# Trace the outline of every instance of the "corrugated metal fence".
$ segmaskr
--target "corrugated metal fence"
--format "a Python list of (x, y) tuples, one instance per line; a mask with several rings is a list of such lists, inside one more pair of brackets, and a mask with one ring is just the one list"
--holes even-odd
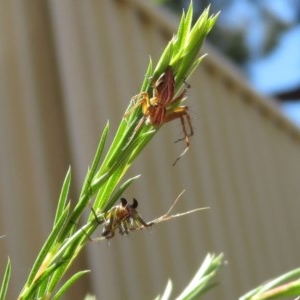
[[(185, 145), (172, 143), (181, 135), (180, 123), (176, 121), (163, 127), (131, 169), (130, 175), (143, 174), (124, 196), (139, 199), (141, 212), (146, 221), (165, 213), (182, 189), (187, 190), (176, 210), (181, 211), (209, 205), (210, 210), (157, 226), (152, 230), (135, 233), (128, 238), (114, 238), (109, 245), (91, 243), (79, 263), (81, 268), (90, 268), (93, 272), (74, 287), (68, 299), (80, 299), (88, 291), (95, 293), (99, 299), (152, 299), (163, 290), (168, 278), (172, 278), (177, 292), (182, 289), (197, 269), (207, 252), (224, 252), (229, 264), (221, 272), (220, 285), (206, 299), (233, 299), (265, 280), (298, 265), (300, 260), (300, 243), (298, 237), (298, 223), (300, 184), (300, 132), (279, 113), (277, 108), (251, 90), (232, 66), (207, 46), (209, 56), (192, 78), (188, 102), (196, 135), (191, 138), (191, 149), (175, 168), (172, 163)], [(62, 180), (70, 163), (73, 171), (73, 195), (75, 199), (87, 168), (91, 162), (101, 131), (109, 118), (111, 126), (110, 136), (111, 140), (130, 98), (138, 92), (150, 55), (155, 62), (175, 30), (178, 20), (168, 13), (152, 7), (146, 0), (33, 1), (28, 2), (3, 0), (0, 9), (0, 139), (0, 235), (6, 234), (5, 238), (0, 240), (0, 270), (4, 270), (7, 256), (11, 256), (13, 267), (10, 299), (15, 298), (43, 241), (49, 232)]]

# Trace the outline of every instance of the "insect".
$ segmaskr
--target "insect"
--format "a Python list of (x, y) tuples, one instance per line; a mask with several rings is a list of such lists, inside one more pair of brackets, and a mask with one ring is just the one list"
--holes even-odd
[(186, 89), (178, 96), (174, 98), (175, 90), (175, 77), (170, 65), (166, 69), (156, 81), (153, 86), (153, 94), (151, 98), (147, 92), (143, 92), (134, 97), (132, 100), (139, 99), (125, 115), (125, 117), (138, 107), (141, 106), (143, 115), (135, 129), (133, 134), (134, 136), (144, 123), (153, 125), (154, 126), (160, 126), (163, 124), (179, 118), (183, 129), (184, 137), (177, 140), (176, 142), (185, 140), (186, 144), (186, 148), (173, 164), (174, 166), (180, 158), (186, 153), (190, 146), (189, 137), (194, 134), (187, 106), (175, 106), (178, 102), (182, 101), (185, 95)]
[[(121, 198), (121, 204), (115, 206), (110, 209), (104, 216), (104, 223), (103, 227), (102, 236), (107, 239), (111, 239), (115, 235), (115, 231), (118, 230), (121, 235), (128, 234), (130, 230), (134, 230), (143, 227), (148, 227), (152, 225), (152, 223), (147, 223), (143, 220), (139, 214), (136, 209), (138, 206), (138, 201), (133, 197), (133, 203), (129, 204), (125, 198)], [(95, 212), (93, 211), (94, 214), (98, 223), (102, 225), (103, 221), (98, 221), (98, 217), (97, 217)]]

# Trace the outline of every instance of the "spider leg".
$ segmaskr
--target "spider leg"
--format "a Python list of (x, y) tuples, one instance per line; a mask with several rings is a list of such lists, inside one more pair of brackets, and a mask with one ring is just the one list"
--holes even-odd
[(175, 104), (180, 101), (184, 99), (182, 98), (186, 98), (183, 96), (185, 96), (187, 89), (185, 88), (178, 96), (171, 101), (172, 104)]
[(186, 146), (184, 150), (175, 161), (173, 164), (173, 166), (179, 161), (182, 156), (184, 156), (189, 149), (190, 144), (189, 137), (191, 137), (194, 133), (191, 121), (190, 116), (187, 111), (189, 107), (185, 106), (180, 106), (175, 108), (170, 112), (166, 115), (165, 122), (168, 122), (178, 118), (180, 118), (181, 123), (184, 135), (184, 137), (179, 139), (175, 141), (175, 143), (180, 141), (185, 140), (186, 144)]
[(128, 234), (129, 232), (128, 219), (126, 219), (121, 222), (120, 223), (119, 228), (119, 232), (121, 235)]
[(113, 230), (109, 231), (107, 231), (103, 233), (102, 232), (102, 236), (106, 238), (108, 240), (114, 237), (115, 233), (115, 231)]
[[(183, 129), (184, 135), (184, 137), (177, 140), (174, 142), (176, 143), (183, 140), (186, 140), (186, 142), (189, 146), (189, 140), (188, 138), (194, 135), (194, 133), (191, 121), (190, 115), (185, 111), (185, 113), (180, 116), (181, 124)], [(185, 120), (185, 118), (188, 124), (188, 128), (189, 132), (188, 133), (187, 128)]]
[(129, 140), (126, 146), (130, 143), (136, 134), (141, 128), (144, 123), (146, 122), (148, 109), (151, 105), (150, 99), (148, 94), (147, 92), (143, 92), (137, 95), (132, 98), (133, 99), (140, 97), (143, 97), (135, 104), (125, 113), (124, 118), (127, 118), (137, 107), (142, 106), (142, 110), (143, 114), (142, 118), (140, 119), (133, 132), (129, 139)]
[(141, 99), (136, 103), (124, 114), (124, 118), (126, 118), (136, 109), (140, 106), (142, 106), (143, 109), (143, 107), (146, 102), (146, 106), (149, 106), (150, 104), (150, 100), (149, 96), (147, 92), (141, 92), (141, 93), (132, 97), (131, 100), (133, 101), (139, 98)]
[(101, 218), (100, 220), (95, 210), (91, 205), (90, 208), (92, 212), (92, 213), (94, 216), (96, 221), (99, 225), (103, 223), (104, 223), (105, 219), (105, 218), (101, 220)]
[(151, 222), (152, 223), (147, 223), (143, 220), (139, 214), (138, 213), (135, 217), (135, 221), (138, 225), (138, 227), (141, 227), (141, 225), (145, 227), (150, 227), (154, 224)]

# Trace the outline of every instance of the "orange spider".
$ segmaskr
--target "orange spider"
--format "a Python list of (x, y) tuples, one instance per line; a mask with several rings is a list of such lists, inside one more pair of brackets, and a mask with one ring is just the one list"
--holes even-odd
[[(189, 137), (194, 134), (191, 122), (190, 116), (187, 111), (189, 107), (185, 106), (180, 106), (174, 107), (177, 102), (181, 101), (184, 97), (186, 90), (186, 88), (178, 97), (174, 98), (175, 88), (175, 81), (173, 72), (171, 66), (168, 66), (163, 74), (156, 81), (153, 86), (153, 95), (151, 99), (147, 92), (143, 92), (132, 98), (135, 99), (140, 99), (125, 115), (125, 117), (131, 113), (135, 109), (140, 105), (142, 108), (143, 116), (136, 127), (133, 136), (141, 127), (144, 123), (153, 125), (154, 126), (160, 126), (163, 124), (179, 118), (183, 129), (184, 137), (177, 140), (176, 142), (183, 140), (186, 140), (186, 148), (173, 164), (174, 166), (180, 158), (186, 153), (190, 146)], [(187, 128), (186, 121), (188, 125), (188, 131)]]

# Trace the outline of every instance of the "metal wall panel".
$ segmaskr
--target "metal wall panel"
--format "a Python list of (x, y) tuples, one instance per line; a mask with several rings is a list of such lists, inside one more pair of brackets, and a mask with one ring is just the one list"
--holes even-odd
[[(300, 244), (296, 238), (300, 188), (298, 181), (300, 173), (299, 130), (283, 117), (276, 107), (253, 91), (230, 64), (210, 46), (205, 47), (209, 55), (190, 81), (192, 87), (188, 92), (188, 103), (195, 132), (192, 138), (190, 151), (172, 168), (172, 163), (184, 147), (183, 143), (172, 143), (182, 134), (180, 122), (175, 121), (164, 126), (137, 160), (128, 176), (142, 174), (141, 178), (126, 193), (125, 197), (139, 199), (141, 212), (146, 221), (166, 212), (181, 190), (187, 189), (176, 210), (181, 211), (209, 205), (209, 210), (164, 224), (147, 231), (134, 233), (127, 238), (116, 237), (110, 243), (90, 244), (80, 263), (93, 272), (73, 288), (68, 299), (78, 299), (89, 290), (104, 299), (152, 299), (164, 288), (168, 278), (172, 278), (177, 292), (183, 288), (196, 270), (207, 252), (224, 252), (228, 262), (220, 276), (221, 284), (206, 299), (233, 299), (263, 281), (296, 266), (299, 262)], [(7, 254), (11, 257), (13, 265), (12, 295), (16, 295), (41, 244), (49, 230), (62, 179), (70, 162), (73, 170), (73, 198), (75, 199), (88, 166), (91, 162), (102, 130), (107, 120), (111, 123), (110, 141), (132, 96), (138, 93), (150, 56), (155, 62), (175, 30), (178, 19), (166, 12), (154, 7), (145, 0), (31, 1), (29, 6), (20, 0), (10, 1), (3, 1), (0, 12), (0, 83), (0, 131), (1, 135), (0, 160), (0, 189), (1, 205), (0, 234), (6, 234), (5, 238), (0, 240), (0, 266), (3, 271)]]

